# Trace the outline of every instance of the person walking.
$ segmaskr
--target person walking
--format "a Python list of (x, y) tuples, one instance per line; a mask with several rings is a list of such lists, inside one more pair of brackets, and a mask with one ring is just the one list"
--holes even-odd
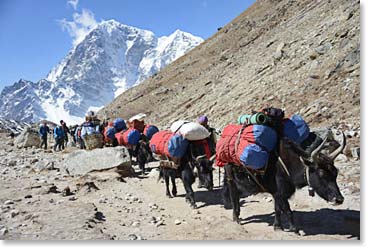
[(63, 127), (64, 135), (64, 140), (62, 144), (62, 145), (63, 150), (67, 145), (68, 141), (68, 134), (70, 134), (70, 131), (66, 124), (62, 119), (60, 122), (62, 129)]
[(54, 132), (53, 135), (54, 133), (55, 144), (53, 149), (55, 150), (53, 151), (57, 151), (57, 147), (61, 152), (63, 143), (64, 139), (64, 135), (65, 137), (64, 131), (62, 127), (63, 126), (57, 126), (54, 128)]
[(47, 136), (49, 132), (50, 134), (50, 130), (49, 127), (48, 127), (46, 122), (42, 123), (39, 129), (39, 134), (41, 142), (40, 147), (41, 149), (44, 146), (45, 151), (47, 148)]
[(204, 116), (200, 116), (197, 120), (197, 122), (207, 129), (209, 131), (210, 135), (208, 138), (211, 153), (214, 154), (215, 154), (216, 150), (215, 151), (216, 145), (216, 141), (217, 143), (216, 136), (216, 129), (209, 126), (208, 124), (208, 120), (207, 116), (203, 115)]

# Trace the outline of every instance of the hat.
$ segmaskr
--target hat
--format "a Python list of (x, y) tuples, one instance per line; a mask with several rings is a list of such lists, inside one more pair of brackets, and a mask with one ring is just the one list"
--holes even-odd
[(204, 116), (200, 116), (198, 119), (198, 122), (201, 123), (207, 123), (208, 121), (208, 120), (207, 116), (203, 115)]

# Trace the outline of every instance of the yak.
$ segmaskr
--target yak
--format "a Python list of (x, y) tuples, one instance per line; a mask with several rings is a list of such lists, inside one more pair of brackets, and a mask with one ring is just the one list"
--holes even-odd
[(223, 191), (223, 197), (226, 209), (232, 206), (233, 210), (233, 221), (240, 223), (239, 214), (240, 216), (240, 192), (246, 192), (250, 194), (254, 194), (262, 192), (266, 192), (271, 194), (273, 198), (275, 210), (275, 216), (273, 226), (275, 230), (284, 230), (280, 215), (284, 214), (289, 224), (289, 230), (296, 232), (298, 231), (294, 223), (293, 214), (289, 204), (288, 200), (295, 192), (296, 188), (301, 188), (309, 185), (309, 193), (312, 197), (315, 192), (323, 199), (336, 205), (343, 203), (344, 199), (336, 182), (338, 171), (334, 164), (335, 159), (344, 149), (346, 142), (344, 133), (342, 133), (342, 141), (337, 149), (329, 155), (327, 155), (321, 152), (328, 138), (327, 136), (318, 147), (311, 152), (306, 152), (299, 145), (284, 137), (280, 139), (277, 152), (271, 152), (267, 167), (263, 175), (254, 175), (249, 174), (249, 170), (240, 165), (230, 163), (224, 166), (225, 176)]
[[(163, 178), (165, 182), (166, 189), (166, 193), (167, 197), (171, 198), (177, 196), (177, 189), (175, 179), (180, 177), (183, 183), (186, 194), (185, 198), (187, 203), (189, 203), (192, 208), (197, 208), (193, 190), (192, 185), (195, 181), (195, 177), (198, 177), (200, 186), (204, 187), (209, 190), (213, 190), (213, 161), (215, 156), (212, 156), (209, 160), (206, 155), (201, 143), (190, 142), (187, 149), (186, 153), (183, 157), (179, 159), (175, 159), (159, 156), (160, 162), (160, 171), (158, 180)], [(169, 183), (170, 179), (172, 184), (172, 195), (169, 188)]]

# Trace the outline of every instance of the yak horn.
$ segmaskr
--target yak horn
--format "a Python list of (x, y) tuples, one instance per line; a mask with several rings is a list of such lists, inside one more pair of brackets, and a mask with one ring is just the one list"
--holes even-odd
[(200, 159), (207, 157), (206, 156), (206, 155), (202, 155), (195, 158), (198, 162)]
[(209, 160), (212, 161), (214, 161), (216, 157), (216, 154), (212, 155), (214, 156), (211, 156)]
[(344, 133), (342, 130), (342, 133), (343, 139), (341, 144), (340, 142), (340, 146), (328, 156), (332, 159), (330, 160), (335, 160), (338, 155), (342, 152), (346, 144), (346, 138)]
[(322, 143), (313, 151), (312, 152), (310, 156), (310, 161), (313, 162), (317, 159), (316, 158), (317, 155), (321, 150), (325, 144), (328, 138), (328, 135), (326, 135), (326, 136)]

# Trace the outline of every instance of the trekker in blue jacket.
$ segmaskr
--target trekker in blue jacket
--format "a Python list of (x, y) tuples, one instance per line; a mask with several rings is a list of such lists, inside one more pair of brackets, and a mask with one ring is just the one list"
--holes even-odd
[(42, 147), (43, 145), (45, 150), (47, 149), (47, 134), (51, 132), (50, 131), (49, 127), (48, 127), (46, 122), (42, 123), (39, 129), (39, 134), (41, 142), (40, 147), (41, 149)]
[(58, 146), (60, 152), (62, 149), (63, 141), (64, 143), (65, 134), (62, 126), (56, 126), (54, 129), (54, 135), (55, 141), (54, 150), (55, 152)]

